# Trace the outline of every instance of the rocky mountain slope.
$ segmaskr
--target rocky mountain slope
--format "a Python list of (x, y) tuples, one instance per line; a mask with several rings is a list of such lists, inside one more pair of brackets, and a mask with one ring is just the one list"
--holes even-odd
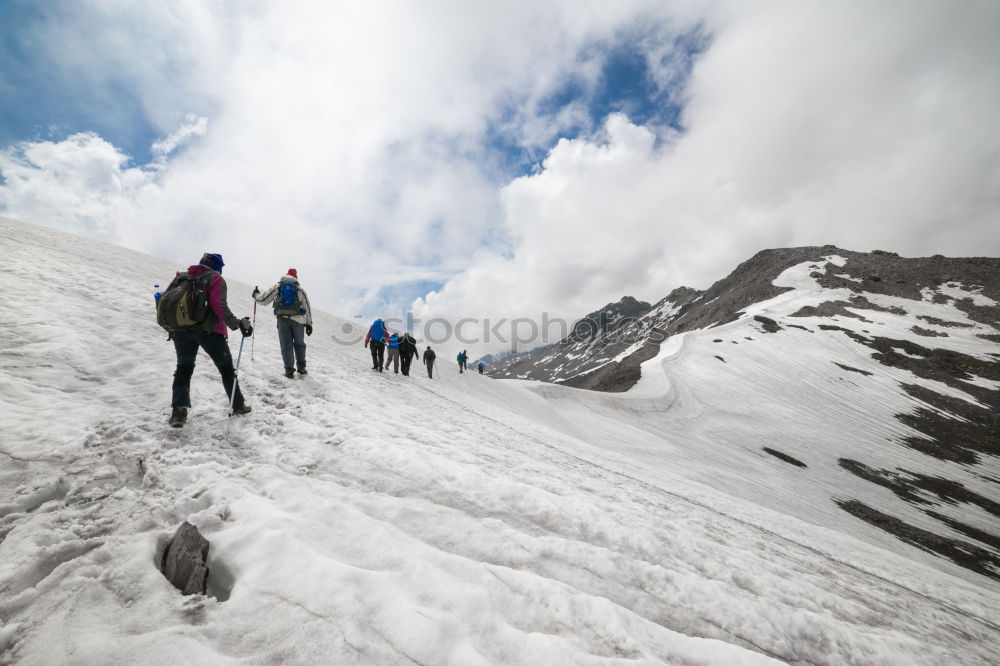
[[(818, 268), (826, 263), (824, 256), (834, 254), (847, 260), (840, 271), (815, 272), (820, 286), (831, 290), (846, 289), (851, 292), (846, 299), (835, 295), (814, 310), (805, 310), (792, 316), (849, 314), (848, 308), (859, 310), (874, 308), (864, 295), (868, 293), (925, 301), (924, 291), (952, 284), (970, 284), (983, 296), (996, 296), (1000, 288), (1000, 259), (982, 258), (957, 259), (938, 256), (926, 258), (904, 258), (889, 252), (859, 253), (828, 246), (763, 250), (705, 291), (680, 286), (650, 308), (630, 307), (623, 311), (623, 303), (639, 305), (631, 296), (583, 317), (570, 335), (553, 345), (494, 364), (487, 373), (496, 377), (540, 380), (602, 391), (626, 391), (638, 382), (640, 364), (656, 355), (662, 341), (676, 333), (722, 325), (745, 317), (745, 308), (791, 290), (772, 283), (783, 270), (805, 261), (815, 262)], [(1000, 311), (994, 306), (978, 305), (970, 295), (957, 300), (956, 307), (977, 322), (995, 327), (1000, 320)], [(948, 322), (929, 314), (912, 322), (919, 328), (921, 323)], [(1000, 330), (977, 334), (986, 341), (1000, 342)], [(953, 300), (941, 293), (933, 297), (937, 304), (946, 304)], [(906, 308), (899, 308), (897, 314), (907, 316)], [(942, 335), (940, 330), (927, 336)]]
[(486, 373), (499, 378), (532, 379), (560, 383), (576, 387), (603, 390), (626, 390), (639, 379), (638, 365), (655, 355), (671, 321), (702, 292), (681, 287), (653, 306), (627, 296), (583, 317), (575, 323), (569, 335), (555, 344), (505, 358), (491, 365)]

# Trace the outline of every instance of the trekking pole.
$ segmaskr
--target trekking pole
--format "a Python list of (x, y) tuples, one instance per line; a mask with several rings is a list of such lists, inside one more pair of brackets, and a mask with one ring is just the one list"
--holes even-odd
[(235, 396), (238, 386), (238, 371), (245, 339), (245, 335), (241, 340), (237, 361), (234, 371), (234, 379), (230, 399), (229, 409), (226, 421), (225, 439), (228, 446), (229, 441), (229, 425), (233, 412), (233, 408)]
[[(256, 316), (257, 302), (254, 297), (253, 310), (253, 327), (256, 328)], [(253, 363), (254, 357), (254, 340), (252, 336), (251, 341), (251, 360)]]

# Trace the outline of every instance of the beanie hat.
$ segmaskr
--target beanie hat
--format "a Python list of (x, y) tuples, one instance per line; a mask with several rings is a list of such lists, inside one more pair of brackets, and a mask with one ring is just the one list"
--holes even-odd
[(224, 262), (221, 254), (213, 253), (204, 253), (199, 263), (207, 267), (217, 271), (221, 271), (224, 265)]
[(287, 272), (287, 274), (297, 279), (297, 270), (294, 268), (289, 268)]

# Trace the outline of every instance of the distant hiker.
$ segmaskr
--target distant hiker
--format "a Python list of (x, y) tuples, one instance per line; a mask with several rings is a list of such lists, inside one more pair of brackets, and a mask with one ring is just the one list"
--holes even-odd
[(388, 351), (385, 366), (385, 370), (388, 370), (391, 363), (394, 367), (394, 373), (399, 374), (400, 354), (400, 341), (399, 337), (396, 333), (392, 333), (388, 338), (387, 347)]
[(306, 346), (304, 336), (311, 336), (313, 328), (310, 304), (306, 292), (299, 284), (296, 268), (290, 268), (285, 275), (273, 286), (263, 293), (256, 286), (251, 296), (259, 303), (266, 304), (273, 301), (273, 307), (277, 322), (278, 335), (286, 378), (293, 378), (297, 368), (300, 375), (308, 374), (306, 367)]
[(436, 355), (429, 345), (427, 347), (424, 354), (423, 361), (427, 368), (428, 376), (429, 378), (433, 378), (433, 370), (435, 362)]
[(401, 337), (400, 342), (401, 371), (404, 376), (408, 376), (411, 363), (414, 357), (420, 358), (418, 353), (415, 338), (408, 332)]
[(460, 374), (464, 372), (466, 368), (468, 358), (465, 350), (464, 350), (456, 356), (460, 371)]
[(228, 330), (240, 330), (245, 338), (254, 333), (249, 317), (238, 319), (230, 310), (227, 303), (227, 285), (221, 274), (224, 263), (221, 254), (204, 253), (199, 264), (191, 266), (183, 273), (178, 273), (157, 303), (157, 322), (169, 331), (175, 347), (177, 363), (172, 386), (172, 411), (169, 422), (172, 427), (182, 427), (187, 420), (187, 411), (190, 407), (190, 384), (199, 348), (204, 349), (219, 370), (226, 393), (231, 399), (234, 414), (241, 415), (251, 412), (236, 381), (232, 356), (227, 342)]
[(477, 365), (478, 372), (480, 375), (484, 374), (485, 365), (481, 362)]
[(371, 343), (371, 352), (373, 364), (373, 370), (377, 370), (381, 373), (383, 369), (386, 331), (383, 321), (380, 317), (374, 321), (370, 328), (366, 337), (364, 345), (367, 348)]

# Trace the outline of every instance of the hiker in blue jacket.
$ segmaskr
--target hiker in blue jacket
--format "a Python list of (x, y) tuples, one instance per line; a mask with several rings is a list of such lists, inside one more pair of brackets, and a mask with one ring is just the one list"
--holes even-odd
[(365, 340), (364, 345), (366, 348), (370, 346), (373, 365), (373, 369), (382, 372), (383, 368), (386, 333), (386, 329), (382, 319), (378, 318), (372, 323)]
[(467, 353), (464, 349), (462, 352), (457, 355), (457, 360), (459, 367), (460, 374), (464, 373), (468, 358)]
[(297, 369), (300, 375), (308, 374), (306, 368), (306, 347), (304, 336), (310, 336), (313, 330), (311, 311), (306, 291), (299, 285), (296, 268), (290, 268), (285, 275), (273, 286), (263, 293), (256, 286), (251, 296), (258, 302), (265, 304), (273, 301), (281, 353), (287, 378), (293, 378)]
[(388, 351), (385, 366), (385, 370), (389, 369), (390, 364), (393, 364), (395, 374), (399, 374), (400, 356), (400, 340), (398, 334), (393, 333), (389, 336), (387, 345)]

